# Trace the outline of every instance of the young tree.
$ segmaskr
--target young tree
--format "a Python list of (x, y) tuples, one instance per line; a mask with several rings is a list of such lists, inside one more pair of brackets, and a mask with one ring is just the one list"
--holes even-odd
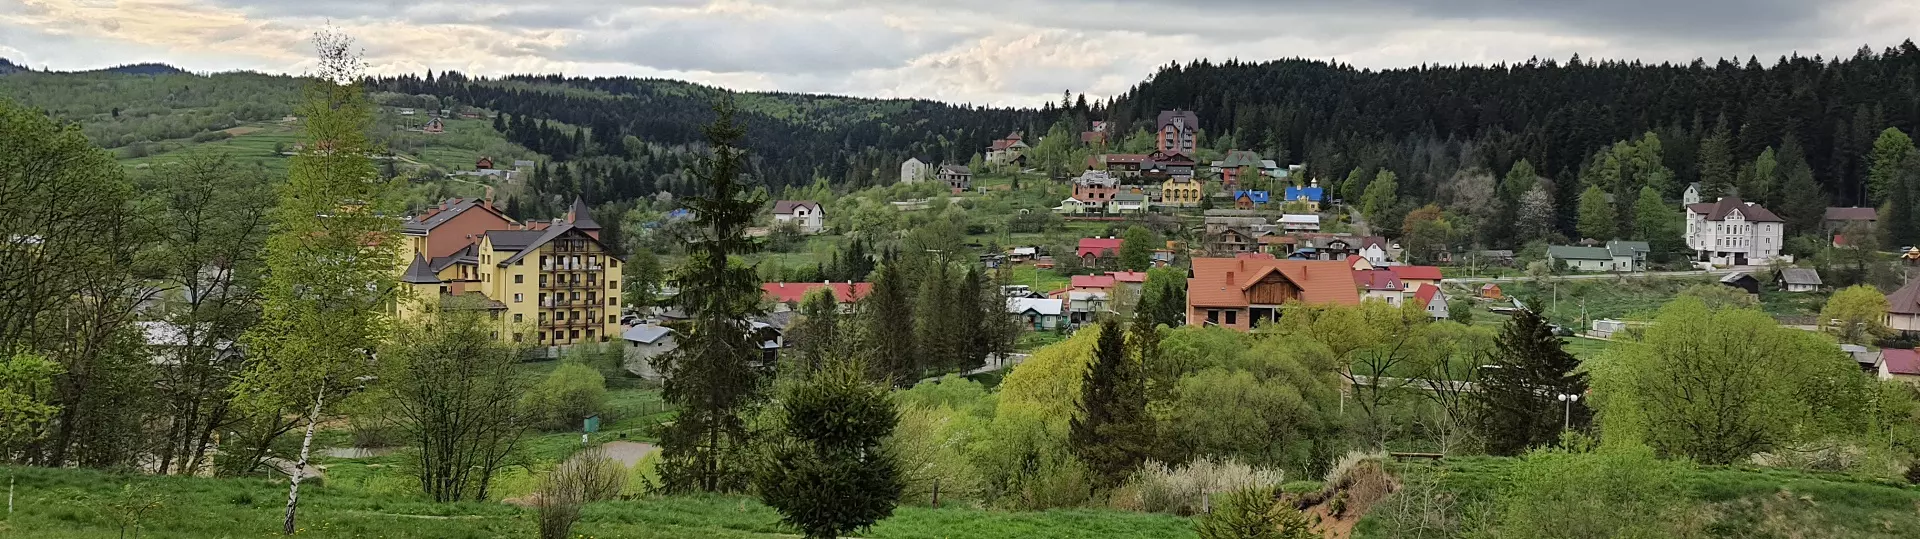
[(1463, 297), (1448, 300), (1448, 317), (1451, 321), (1465, 325), (1471, 325), (1473, 319), (1472, 308), (1473, 304), (1471, 300)]
[(1544, 184), (1537, 184), (1521, 197), (1516, 213), (1515, 231), (1517, 236), (1516, 243), (1521, 244), (1538, 240), (1546, 240), (1556, 236), (1555, 211), (1553, 197)]
[(1519, 201), (1536, 187), (1540, 178), (1533, 165), (1529, 160), (1524, 158), (1514, 163), (1502, 181), (1500, 188), (1503, 198), (1514, 201)]
[(886, 385), (867, 382), (857, 362), (837, 360), (801, 383), (787, 386), (778, 400), (782, 419), (768, 458), (754, 476), (761, 500), (781, 513), (783, 521), (802, 530), (806, 538), (829, 539), (863, 529), (891, 515), (904, 489), (901, 465), (883, 445), (899, 422)]
[(57, 403), (51, 401), (54, 378), (62, 372), (61, 366), (36, 354), (16, 352), (0, 358), (0, 455), (12, 455), (41, 438), (45, 424), (54, 417), (59, 408)]
[(1867, 204), (1876, 206), (1888, 201), (1900, 182), (1901, 168), (1905, 166), (1906, 160), (1916, 152), (1913, 139), (1897, 128), (1889, 127), (1880, 133), (1873, 145), (1867, 179), (1868, 195)]
[(840, 306), (832, 289), (828, 287), (822, 287), (806, 293), (798, 309), (798, 317), (787, 334), (787, 339), (794, 350), (793, 356), (798, 359), (793, 366), (800, 368), (802, 374), (813, 371), (831, 358), (839, 357), (849, 350), (840, 312)]
[(1652, 187), (1643, 187), (1635, 203), (1635, 217), (1637, 221), (1635, 229), (1635, 238), (1649, 243), (1650, 250), (1655, 257), (1663, 258), (1669, 253), (1677, 252), (1685, 248), (1683, 237), (1684, 218), (1674, 206), (1666, 203)]
[(1816, 230), (1830, 201), (1829, 195), (1819, 185), (1797, 139), (1789, 134), (1782, 146), (1779, 156), (1778, 173), (1782, 181), (1782, 206), (1777, 212), (1786, 222), (1786, 230), (1792, 233), (1801, 233)]
[(1773, 147), (1767, 147), (1755, 159), (1751, 167), (1740, 174), (1741, 183), (1739, 187), (1743, 199), (1770, 206), (1778, 202), (1779, 188), (1778, 161)]
[(1407, 214), (1402, 223), (1401, 240), (1410, 258), (1417, 262), (1427, 262), (1435, 259), (1437, 254), (1447, 249), (1454, 235), (1454, 228), (1446, 219), (1437, 205), (1429, 204)]
[(1083, 377), (1078, 414), (1070, 420), (1069, 448), (1094, 476), (1093, 489), (1115, 487), (1144, 463), (1152, 446), (1153, 425), (1147, 415), (1144, 373), (1136, 359), (1127, 353), (1124, 331), (1118, 321), (1109, 320), (1102, 323), (1092, 362)]
[(679, 414), (661, 435), (661, 478), (665, 492), (730, 492), (744, 489), (748, 481), (747, 456), (749, 433), (743, 414), (760, 398), (765, 378), (757, 365), (761, 357), (757, 339), (751, 336), (748, 318), (759, 311), (760, 292), (754, 268), (732, 262), (731, 257), (755, 252), (759, 243), (744, 233), (762, 204), (759, 193), (748, 189), (740, 176), (748, 172), (742, 142), (746, 129), (736, 121), (733, 101), (727, 96), (715, 106), (716, 120), (704, 128), (709, 149), (695, 173), (704, 184), (705, 196), (688, 199), (699, 234), (688, 241), (688, 257), (676, 275), (680, 301), (693, 318), (675, 351), (656, 357), (656, 370), (664, 375), (663, 398), (679, 408)]
[(1186, 277), (1184, 272), (1176, 268), (1156, 268), (1148, 271), (1147, 281), (1142, 285), (1142, 296), (1135, 310), (1135, 317), (1145, 317), (1156, 326), (1163, 325), (1176, 328), (1186, 324)]
[(1614, 239), (1618, 230), (1615, 212), (1612, 203), (1608, 201), (1607, 194), (1597, 186), (1589, 186), (1579, 197), (1577, 232), (1584, 238), (1602, 241)]
[(422, 490), (436, 501), (485, 500), (495, 472), (503, 466), (532, 420), (518, 402), (531, 387), (517, 371), (521, 350), (494, 338), (484, 305), (465, 301), (451, 301), (429, 307), (427, 319), (399, 323), (395, 340), (380, 353), (381, 375), (372, 395), (380, 410), (419, 448), (413, 459)]
[(539, 539), (566, 539), (571, 536), (571, 528), (580, 518), (582, 509), (587, 503), (616, 498), (626, 485), (627, 474), (620, 463), (610, 458), (600, 448), (592, 448), (573, 455), (550, 472), (541, 482), (534, 496)]
[(1820, 314), (1820, 329), (1834, 335), (1840, 342), (1870, 346), (1878, 338), (1889, 335), (1893, 332), (1885, 325), (1889, 304), (1885, 296), (1872, 286), (1858, 285), (1837, 291), (1823, 307)]
[(1530, 448), (1553, 443), (1568, 424), (1576, 429), (1586, 424), (1591, 414), (1584, 402), (1572, 404), (1572, 418), (1565, 417), (1569, 406), (1558, 400), (1557, 395), (1586, 395), (1586, 374), (1575, 372), (1581, 362), (1563, 349), (1564, 343), (1553, 334), (1549, 323), (1532, 310), (1521, 310), (1503, 328), (1495, 351), (1481, 370), (1472, 400), (1477, 429), (1485, 439), (1488, 452), (1495, 455), (1519, 455)]
[(1398, 200), (1397, 174), (1390, 170), (1381, 170), (1372, 181), (1368, 183), (1364, 192), (1362, 210), (1363, 214), (1372, 220), (1381, 214), (1394, 206)]
[(1151, 268), (1151, 259), (1153, 251), (1160, 246), (1158, 238), (1153, 232), (1142, 226), (1136, 225), (1129, 227), (1124, 233), (1122, 246), (1118, 256), (1120, 268), (1125, 271), (1145, 271)]
[(246, 373), (244, 395), (259, 410), (299, 409), (305, 432), (292, 472), (282, 533), (294, 534), (299, 487), (305, 477), (313, 434), (331, 406), (372, 372), (371, 353), (389, 332), (389, 309), (396, 295), (395, 251), (398, 240), (396, 183), (382, 179), (369, 156), (379, 153), (366, 134), (372, 127), (374, 110), (359, 81), (362, 65), (349, 37), (330, 30), (318, 33), (314, 40), (320, 54), (319, 76), (309, 84), (308, 95), (296, 114), (304, 121), (304, 149), (289, 161), (289, 181), (281, 187), (280, 202), (273, 212), (274, 232), (267, 240), (266, 263), (270, 274), (264, 285), (262, 321), (245, 335), (249, 354), (257, 358)]

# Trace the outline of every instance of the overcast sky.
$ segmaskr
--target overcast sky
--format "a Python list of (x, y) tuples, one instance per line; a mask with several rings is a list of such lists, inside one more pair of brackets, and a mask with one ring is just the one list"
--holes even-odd
[(1850, 55), (1865, 43), (1879, 50), (1920, 34), (1920, 0), (1028, 0), (1009, 1), (911, 0), (0, 0), (0, 56), (34, 68), (85, 69), (137, 62), (164, 62), (195, 71), (253, 70), (302, 74), (311, 64), (313, 31), (330, 22), (358, 40), (375, 74), (456, 69), (470, 74), (549, 73), (666, 77), (742, 89), (833, 93), (875, 97), (915, 97), (981, 104), (1032, 105), (1057, 98), (1064, 89), (1099, 97), (1118, 94), (1170, 61), (1308, 57), (1377, 68), (1570, 57), (1633, 58), (1655, 61), (1758, 55), (1766, 63), (1784, 54)]

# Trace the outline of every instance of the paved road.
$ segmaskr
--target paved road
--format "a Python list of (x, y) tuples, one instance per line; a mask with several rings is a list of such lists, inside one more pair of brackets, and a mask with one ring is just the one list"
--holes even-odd
[[(1010, 353), (1002, 357), (989, 357), (984, 366), (961, 373), (961, 376), (970, 376), (1010, 368), (1026, 360), (1031, 354), (1019, 353)], [(921, 380), (921, 382), (938, 381), (941, 377), (932, 377)]]
[[(1695, 276), (1723, 276), (1730, 273), (1741, 271), (1751, 272), (1765, 269), (1760, 267), (1735, 267), (1708, 271), (1698, 270), (1626, 273), (1622, 274), (1610, 273), (1584, 273), (1560, 275), (1551, 278), (1559, 280), (1584, 280), (1622, 278), (1649, 278)], [(1496, 283), (1521, 281), (1532, 279), (1525, 276), (1515, 276), (1511, 277), (1466, 277), (1445, 279), (1451, 283)]]

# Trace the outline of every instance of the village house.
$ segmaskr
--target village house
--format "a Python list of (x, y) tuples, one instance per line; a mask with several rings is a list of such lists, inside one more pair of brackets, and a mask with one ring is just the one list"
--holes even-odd
[(1765, 265), (1781, 255), (1784, 222), (1769, 210), (1735, 197), (1724, 197), (1716, 201), (1686, 205), (1687, 215), (1685, 234), (1686, 246), (1696, 252), (1697, 260), (1723, 266)]
[(1119, 191), (1119, 181), (1105, 171), (1089, 170), (1072, 180), (1073, 188), (1072, 198), (1091, 206), (1104, 207)]
[(1201, 182), (1189, 176), (1169, 177), (1161, 186), (1160, 199), (1162, 205), (1177, 207), (1184, 207), (1198, 205), (1204, 195), (1204, 189)]
[(1285, 233), (1306, 232), (1319, 232), (1321, 228), (1319, 214), (1284, 214), (1277, 222)]
[(1647, 256), (1650, 249), (1646, 242), (1613, 240), (1600, 247), (1574, 246), (1549, 246), (1547, 255), (1550, 262), (1561, 263), (1573, 271), (1590, 272), (1637, 272), (1646, 270)]
[(1104, 121), (1091, 121), (1090, 126), (1088, 131), (1083, 131), (1080, 135), (1080, 139), (1082, 143), (1088, 146), (1097, 148), (1105, 146), (1108, 141), (1108, 123)]
[(1920, 386), (1920, 353), (1912, 349), (1906, 349), (1888, 348), (1881, 351), (1881, 359), (1879, 363), (1878, 377), (1883, 380), (1896, 380), (1912, 385)]
[(1885, 325), (1891, 329), (1909, 334), (1920, 333), (1920, 279), (1909, 281), (1905, 286), (1886, 296), (1889, 306)]
[(643, 379), (656, 381), (662, 378), (653, 366), (653, 359), (677, 349), (676, 332), (665, 326), (653, 324), (639, 324), (622, 331), (622, 339), (628, 343), (623, 352), (623, 367), (629, 372)]
[(761, 288), (765, 299), (774, 304), (774, 311), (788, 311), (796, 309), (808, 293), (816, 289), (829, 288), (842, 309), (851, 309), (854, 303), (866, 297), (872, 291), (872, 284), (864, 282), (826, 282), (792, 283), (778, 282), (762, 283)]
[(1080, 239), (1076, 248), (1075, 256), (1081, 259), (1083, 266), (1092, 267), (1114, 260), (1117, 256), (1123, 244), (1123, 239), (1112, 237), (1103, 238), (1097, 237)]
[(1256, 209), (1256, 207), (1265, 205), (1269, 200), (1269, 194), (1267, 191), (1249, 190), (1238, 190), (1233, 192), (1232, 199), (1236, 208), (1246, 210)]
[(1173, 264), (1176, 258), (1176, 254), (1174, 250), (1170, 249), (1157, 249), (1152, 252), (1151, 257), (1152, 264), (1156, 267), (1167, 267)]
[(1121, 214), (1146, 212), (1148, 204), (1146, 195), (1127, 192), (1115, 194), (1109, 201), (1107, 207), (1107, 212)]
[(1775, 278), (1777, 289), (1788, 292), (1799, 293), (1816, 292), (1822, 285), (1822, 281), (1816, 270), (1811, 268), (1784, 268), (1776, 273)]
[(1286, 258), (1293, 254), (1297, 246), (1297, 239), (1291, 235), (1270, 234), (1257, 237), (1258, 251), (1281, 258)]
[(1447, 319), (1449, 315), (1446, 295), (1438, 285), (1423, 285), (1418, 287), (1413, 296), (1413, 300), (1424, 308), (1431, 319), (1438, 320)]
[(482, 170), (494, 168), (494, 162), (489, 157), (483, 156), (476, 160), (475, 168)]
[(1025, 165), (1025, 152), (1030, 148), (1023, 140), (1020, 132), (1016, 131), (1010, 133), (1007, 137), (993, 141), (989, 147), (985, 157), (986, 162), (999, 165)]
[(1245, 253), (1259, 252), (1259, 236), (1246, 229), (1234, 227), (1224, 227), (1217, 232), (1206, 235), (1206, 251), (1215, 256), (1232, 256)]
[(1439, 286), (1444, 278), (1440, 268), (1432, 266), (1413, 266), (1398, 265), (1385, 268), (1394, 274), (1402, 282), (1406, 289), (1410, 290), (1418, 286)]
[(442, 134), (445, 130), (444, 122), (439, 118), (431, 118), (422, 129), (423, 133), (432, 134)]
[(1157, 151), (1148, 156), (1147, 162), (1142, 165), (1142, 175), (1157, 179), (1164, 179), (1168, 177), (1194, 176), (1195, 161), (1189, 155)]
[(972, 171), (964, 165), (947, 164), (939, 168), (936, 179), (945, 183), (949, 186), (954, 194), (958, 194), (967, 190), (971, 185)]
[(1103, 170), (1115, 176), (1131, 178), (1141, 176), (1142, 165), (1148, 161), (1148, 156), (1144, 154), (1106, 154), (1089, 157), (1089, 169)]
[(1108, 305), (1111, 295), (1111, 291), (1101, 290), (1074, 290), (1066, 293), (1067, 323), (1077, 326), (1093, 321), (1102, 315), (1112, 312)]
[(1274, 160), (1262, 160), (1256, 152), (1243, 150), (1230, 150), (1222, 160), (1210, 162), (1210, 170), (1220, 178), (1225, 185), (1230, 186), (1238, 185), (1240, 171), (1244, 169), (1258, 175), (1272, 177), (1278, 176), (1281, 170)]
[(1103, 207), (1094, 205), (1076, 198), (1070, 197), (1062, 200), (1061, 204), (1051, 209), (1055, 213), (1060, 214), (1075, 215), (1085, 213), (1102, 211)]
[(1376, 266), (1387, 266), (1393, 263), (1395, 250), (1382, 236), (1366, 236), (1359, 239), (1360, 247), (1357, 254)]
[(1322, 233), (1301, 233), (1293, 235), (1297, 242), (1289, 258), (1301, 260), (1328, 260), (1345, 261), (1349, 256), (1359, 254), (1360, 238), (1351, 235)]
[(1052, 298), (1010, 297), (1007, 301), (1007, 313), (1014, 317), (1027, 329), (1035, 331), (1054, 330), (1065, 327), (1065, 300)]
[(1176, 109), (1159, 112), (1157, 120), (1156, 148), (1160, 153), (1169, 154), (1194, 155), (1196, 151), (1200, 125), (1198, 117), (1194, 112)]
[(817, 202), (808, 200), (781, 200), (775, 202), (773, 210), (773, 218), (775, 223), (792, 223), (802, 234), (816, 234), (822, 231), (824, 227), (824, 215), (821, 207)]
[(1873, 231), (1877, 221), (1877, 209), (1870, 207), (1828, 207), (1824, 213), (1822, 225), (1823, 232), (1830, 236), (1837, 234), (1850, 225), (1862, 225)]
[(1759, 294), (1760, 284), (1757, 278), (1746, 272), (1734, 272), (1723, 276), (1718, 280), (1722, 285), (1741, 290), (1749, 294)]
[(1032, 246), (1026, 246), (1024, 247), (1017, 247), (1007, 250), (1006, 254), (1010, 262), (1015, 263), (1022, 263), (1032, 261), (1037, 255), (1037, 248)]
[(1505, 298), (1504, 294), (1500, 287), (1494, 283), (1488, 283), (1481, 286), (1478, 291), (1479, 297), (1496, 300)]
[(1307, 211), (1318, 213), (1325, 193), (1316, 180), (1312, 180), (1308, 187), (1289, 186), (1284, 191), (1283, 203), (1298, 203), (1306, 205)]
[(1352, 271), (1352, 276), (1360, 294), (1361, 300), (1379, 300), (1393, 306), (1399, 306), (1405, 295), (1406, 287), (1393, 272), (1382, 269), (1359, 269)]
[(1357, 305), (1361, 302), (1351, 272), (1345, 261), (1304, 261), (1250, 258), (1201, 258), (1192, 260), (1191, 277), (1188, 282), (1187, 323), (1196, 326), (1208, 325), (1244, 330), (1255, 329), (1280, 317), (1280, 307), (1287, 303)]
[(929, 164), (916, 158), (910, 158), (901, 164), (899, 182), (911, 184), (927, 180), (931, 177), (931, 168)]

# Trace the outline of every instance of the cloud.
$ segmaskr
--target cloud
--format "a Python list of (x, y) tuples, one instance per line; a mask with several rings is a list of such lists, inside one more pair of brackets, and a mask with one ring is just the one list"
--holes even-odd
[(1851, 55), (1860, 45), (1893, 46), (1920, 26), (1913, 0), (1618, 0), (1610, 2), (1539, 0), (1034, 0), (1022, 2), (953, 2), (949, 0), (519, 0), (298, 0), (0, 0), (0, 52), (20, 62), (75, 69), (138, 61), (164, 61), (195, 70), (251, 69), (299, 73), (311, 65), (311, 31), (330, 23), (358, 39), (375, 74), (455, 69), (483, 76), (551, 71), (574, 75), (668, 77), (742, 89), (840, 93), (879, 97), (914, 97), (983, 104), (1032, 105), (1057, 100), (1064, 89), (1104, 98), (1124, 91), (1169, 62), (1199, 58), (1261, 60), (1285, 57), (1328, 59), (1374, 68), (1570, 57), (1686, 62), (1697, 56)]

